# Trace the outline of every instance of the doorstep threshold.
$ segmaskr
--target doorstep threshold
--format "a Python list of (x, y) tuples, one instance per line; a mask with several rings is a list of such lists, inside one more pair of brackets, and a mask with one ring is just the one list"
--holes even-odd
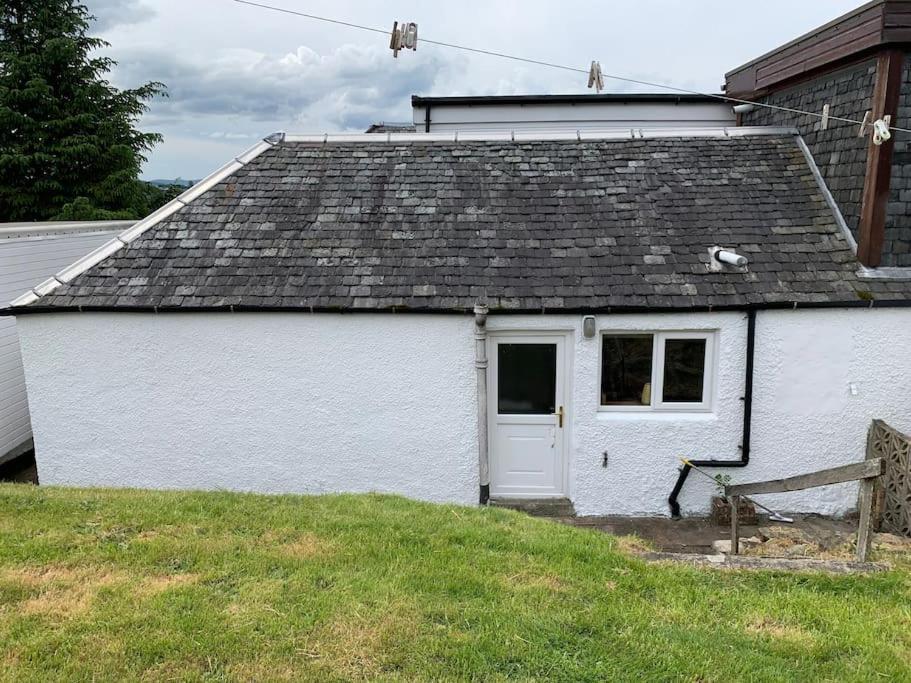
[(493, 507), (497, 507), (515, 510), (537, 517), (575, 517), (575, 510), (571, 500), (564, 497), (516, 497), (492, 496), (487, 504)]

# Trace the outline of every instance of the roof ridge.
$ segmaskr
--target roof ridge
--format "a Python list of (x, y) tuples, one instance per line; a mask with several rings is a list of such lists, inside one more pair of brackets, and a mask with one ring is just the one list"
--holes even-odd
[(665, 128), (621, 127), (567, 130), (497, 130), (493, 131), (459, 130), (447, 133), (391, 132), (373, 133), (344, 133), (288, 134), (283, 136), (282, 141), (297, 143), (370, 143), (382, 141), (393, 142), (485, 142), (578, 141), (682, 138), (713, 138), (767, 136), (789, 136), (798, 134), (796, 127), (764, 126), (735, 126), (731, 127), (671, 127)]

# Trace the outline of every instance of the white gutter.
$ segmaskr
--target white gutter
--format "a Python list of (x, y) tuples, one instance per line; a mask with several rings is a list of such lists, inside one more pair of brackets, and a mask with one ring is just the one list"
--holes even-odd
[(862, 266), (857, 271), (858, 277), (866, 279), (881, 280), (911, 280), (911, 267), (892, 267), (888, 266), (873, 268)]
[(61, 285), (67, 283), (137, 239), (147, 231), (193, 201), (223, 180), (239, 170), (263, 152), (284, 140), (284, 133), (276, 133), (259, 142), (145, 218), (137, 222), (128, 222), (128, 227), (110, 241), (73, 263), (11, 302), (10, 306), (15, 307), (27, 306), (53, 291)]
[(135, 224), (135, 220), (120, 220), (118, 221), (52, 221), (0, 223), (0, 240), (75, 234), (111, 232), (124, 230)]

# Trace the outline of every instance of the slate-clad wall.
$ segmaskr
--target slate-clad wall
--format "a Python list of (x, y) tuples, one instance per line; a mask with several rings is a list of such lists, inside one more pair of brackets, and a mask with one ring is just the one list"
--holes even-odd
[[(274, 492), (387, 491), (427, 500), (475, 504), (478, 491), (473, 322), (471, 315), (369, 314), (144, 314), (74, 313), (22, 316), (20, 324), (41, 482), (57, 484), (253, 490)], [(911, 384), (896, 379), (911, 375), (911, 336), (894, 333), (911, 325), (909, 309), (760, 311), (757, 316), (752, 453), (749, 468), (728, 471), (739, 482), (773, 479), (862, 460), (870, 418), (878, 416), (902, 431), (911, 432)], [(668, 515), (667, 497), (676, 479), (681, 457), (736, 459), (741, 436), (746, 327), (742, 312), (597, 315), (599, 330), (718, 330), (716, 401), (710, 413), (598, 412), (599, 340), (583, 338), (580, 315), (490, 315), (489, 329), (560, 330), (572, 333), (572, 387), (566, 427), (570, 429), (569, 494), (580, 514)], [(855, 508), (856, 486), (842, 485), (761, 498), (763, 502), (783, 510), (839, 514)], [(696, 474), (689, 479), (680, 503), (687, 514), (706, 514), (714, 486)]]
[[(891, 172), (890, 195), (887, 212), (884, 246), (884, 265), (903, 266), (911, 266), (911, 134), (897, 132), (894, 136), (893, 159)], [(911, 127), (911, 56), (906, 55), (905, 60), (896, 126), (907, 129)]]
[[(741, 125), (752, 126), (783, 125), (797, 127), (807, 144), (852, 233), (857, 238), (865, 174), (868, 138), (858, 138), (858, 125), (829, 120), (828, 130), (821, 130), (820, 118), (757, 107), (754, 111), (743, 115)], [(860, 121), (870, 106), (875, 78), (875, 61), (871, 60), (836, 71), (772, 94), (759, 100), (771, 104), (800, 110), (820, 113), (827, 102), (833, 115)]]

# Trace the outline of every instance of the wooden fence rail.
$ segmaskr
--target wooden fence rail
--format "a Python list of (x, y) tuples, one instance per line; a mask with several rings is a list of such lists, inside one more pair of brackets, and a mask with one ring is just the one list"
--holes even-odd
[(740, 497), (754, 494), (779, 493), (860, 480), (859, 512), (860, 516), (857, 539), (857, 560), (865, 562), (870, 548), (874, 480), (883, 474), (885, 462), (880, 458), (782, 479), (725, 486), (725, 494), (731, 504), (731, 554), (739, 554), (738, 504)]

